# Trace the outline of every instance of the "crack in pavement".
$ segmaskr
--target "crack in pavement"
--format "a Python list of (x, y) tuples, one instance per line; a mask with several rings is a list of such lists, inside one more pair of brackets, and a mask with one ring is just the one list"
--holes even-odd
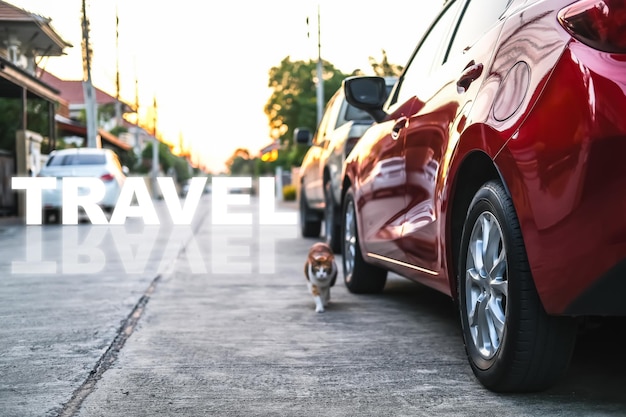
[(172, 262), (168, 265), (167, 270), (158, 275), (152, 280), (150, 284), (121, 325), (114, 339), (105, 352), (96, 363), (86, 380), (73, 393), (69, 401), (62, 406), (60, 412), (56, 415), (59, 417), (72, 417), (79, 411), (84, 401), (94, 390), (97, 383), (108, 369), (115, 363), (121, 350), (134, 331), (138, 323), (144, 312), (146, 306), (155, 290), (163, 275), (171, 273), (175, 266), (176, 262), (185, 251), (190, 241), (200, 228), (207, 217), (206, 213), (196, 224), (192, 231), (191, 235), (180, 247)]
[(125, 343), (132, 334), (138, 322), (141, 317), (148, 302), (158, 283), (161, 279), (161, 275), (157, 275), (122, 324), (116, 336), (111, 344), (98, 361), (83, 384), (75, 391), (70, 399), (63, 407), (58, 415), (60, 417), (71, 417), (77, 412), (88, 395), (92, 393), (97, 382), (108, 369), (113, 365)]

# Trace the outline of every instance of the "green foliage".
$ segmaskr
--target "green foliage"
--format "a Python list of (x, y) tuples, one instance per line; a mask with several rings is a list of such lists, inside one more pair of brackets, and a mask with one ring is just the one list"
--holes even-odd
[(124, 126), (114, 126), (109, 132), (117, 137), (121, 134), (123, 133), (127, 133), (128, 131), (128, 129)]
[[(15, 142), (17, 130), (21, 129), (22, 115), (22, 101), (18, 99), (0, 97), (0, 149), (11, 151), (15, 151)], [(45, 137), (51, 136), (49, 126), (49, 107), (47, 101), (40, 99), (29, 98), (27, 101), (27, 129), (38, 133)], [(42, 151), (48, 152), (47, 148)]]
[(108, 120), (112, 119), (116, 117), (116, 111), (115, 106), (116, 106), (115, 102), (112, 102), (108, 103), (100, 104), (97, 109), (98, 117), (102, 120)]
[(115, 150), (116, 154), (117, 154), (120, 161), (121, 165), (125, 166), (132, 172), (137, 172), (137, 167), (139, 160), (135, 153), (132, 149), (128, 151), (122, 150)]
[(76, 116), (76, 120), (80, 122), (85, 125), (87, 121), (86, 110), (87, 109), (81, 109)]
[(273, 175), (275, 171), (275, 165), (276, 161), (270, 162), (265, 162), (258, 158), (254, 158), (253, 160), (254, 172), (254, 176), (257, 177), (265, 175)]
[[(251, 164), (231, 159), (227, 165), (231, 167), (231, 173), (237, 172), (244, 167), (250, 168), (254, 175), (261, 175), (275, 172), (275, 168), (279, 166), (288, 169), (294, 166), (300, 166), (308, 147), (303, 145), (298, 145), (293, 142), (293, 133), (296, 128), (306, 128), (315, 133), (317, 125), (317, 90), (316, 86), (317, 70), (317, 62), (312, 60), (306, 61), (292, 61), (288, 55), (277, 66), (270, 68), (268, 85), (271, 89), (272, 93), (266, 104), (264, 109), (269, 121), (271, 132), (271, 137), (279, 139), (281, 144), (277, 159), (273, 161), (264, 162), (257, 158), (247, 159)], [(341, 83), (348, 75), (335, 68), (331, 63), (323, 60), (324, 98), (324, 109), (329, 98), (341, 87)], [(386, 53), (383, 49), (380, 63), (370, 56), (370, 63), (375, 73), (381, 76), (397, 76), (402, 70), (402, 66), (389, 63)]]
[(254, 171), (254, 161), (246, 158), (242, 156), (237, 156), (231, 160), (229, 168), (230, 175), (239, 176), (251, 176)]
[[(158, 154), (160, 169), (163, 173), (168, 173), (172, 168), (176, 174), (177, 180), (180, 184), (181, 183), (191, 178), (191, 175), (188, 162), (185, 158), (175, 156), (171, 152), (169, 148), (166, 144), (159, 142)], [(142, 163), (137, 172), (146, 173), (151, 172), (152, 164), (152, 143), (148, 143), (143, 151), (141, 155), (142, 159)]]
[(398, 65), (389, 63), (386, 51), (383, 48), (382, 53), (382, 58), (379, 63), (374, 57), (369, 56), (369, 62), (375, 74), (376, 75), (381, 77), (392, 76), (399, 76), (403, 69), (403, 66)]
[(77, 144), (73, 142), (67, 143), (63, 137), (61, 137), (57, 139), (56, 144), (56, 148), (54, 149), (58, 150), (70, 148), (74, 148), (78, 147)]
[(249, 176), (253, 175), (254, 171), (254, 160), (251, 158), (249, 150), (244, 148), (237, 148), (233, 153), (226, 163), (227, 168), (228, 167), (230, 175), (243, 176)]
[(284, 202), (285, 201), (295, 201), (296, 199), (296, 189), (295, 185), (290, 184), (288, 185), (283, 186), (282, 193)]
[[(291, 61), (289, 56), (281, 61), (280, 65), (272, 68), (269, 73), (269, 81), (268, 85), (273, 91), (265, 107), (265, 112), (268, 117), (273, 137), (279, 138), (282, 146), (277, 160), (268, 164), (289, 168), (300, 164), (306, 149), (301, 149), (293, 143), (292, 139), (295, 128), (304, 127), (314, 132), (317, 125), (317, 94), (316, 89), (317, 63), (313, 61)], [(347, 75), (338, 70), (330, 62), (323, 61), (324, 95), (324, 106), (327, 101), (341, 85), (343, 80)]]
[(172, 165), (176, 173), (176, 176), (179, 183), (183, 183), (191, 178), (191, 174), (188, 162), (185, 158), (179, 157), (172, 155), (173, 159)]
[(13, 99), (0, 98), (0, 113), (2, 116), (0, 119), (0, 149), (15, 151), (15, 145), (16, 131), (20, 129), (21, 125), (21, 100)]

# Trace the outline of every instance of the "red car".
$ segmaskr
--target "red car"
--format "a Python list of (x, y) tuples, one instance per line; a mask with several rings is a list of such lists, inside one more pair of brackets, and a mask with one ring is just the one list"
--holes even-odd
[(490, 390), (505, 392), (542, 390), (554, 384), (567, 369), (576, 339), (578, 316), (626, 316), (626, 169), (623, 161), (626, 156), (626, 0), (449, 0), (419, 43), (388, 99), (382, 77), (351, 77), (343, 83), (348, 102), (369, 112), (376, 120), (347, 158), (343, 174), (342, 221), (344, 279), (349, 290), (356, 293), (380, 292), (384, 287), (389, 270), (448, 294), (458, 302), (467, 357), (478, 380)]

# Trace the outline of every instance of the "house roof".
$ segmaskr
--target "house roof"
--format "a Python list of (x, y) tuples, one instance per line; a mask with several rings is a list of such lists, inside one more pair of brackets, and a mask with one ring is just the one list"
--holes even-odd
[(0, 36), (0, 41), (8, 41), (9, 37), (13, 36), (22, 42), (21, 49), (25, 51), (31, 51), (38, 56), (59, 56), (64, 54), (64, 48), (73, 46), (70, 43), (62, 39), (58, 33), (53, 29), (50, 23), (51, 19), (32, 13), (0, 0)]
[[(64, 99), (68, 101), (69, 104), (84, 104), (83, 82), (76, 80), (63, 80), (46, 71), (42, 71), (39, 79), (43, 82), (59, 90)], [(95, 88), (96, 96), (96, 104), (106, 104), (116, 102), (115, 98), (99, 89)]]
[(22, 89), (26, 88), (28, 97), (40, 97), (52, 102), (65, 103), (58, 90), (36, 78), (31, 75), (4, 58), (0, 55), (0, 97), (17, 98), (21, 98), (23, 93)]
[[(61, 96), (71, 105), (76, 104), (85, 104), (83, 86), (83, 81), (75, 80), (63, 80), (44, 70), (42, 70), (39, 79), (43, 82), (51, 86), (60, 91)], [(101, 105), (117, 102), (116, 98), (99, 89), (94, 87), (96, 95), (96, 104)], [(123, 111), (128, 112), (132, 112), (132, 106), (129, 105), (120, 100), (125, 107)]]

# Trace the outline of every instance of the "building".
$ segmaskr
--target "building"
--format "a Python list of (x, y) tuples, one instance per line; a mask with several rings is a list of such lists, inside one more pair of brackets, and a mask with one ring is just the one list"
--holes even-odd
[[(3, 117), (0, 123), (0, 215), (13, 214), (17, 211), (17, 198), (10, 185), (11, 176), (33, 174), (26, 152), (46, 152), (54, 147), (56, 138), (55, 116), (57, 109), (62, 110), (65, 104), (58, 91), (37, 78), (35, 70), (37, 60), (47, 56), (60, 56), (64, 54), (64, 49), (73, 46), (62, 39), (54, 30), (50, 24), (50, 20), (0, 1), (0, 70), (0, 113)], [(26, 135), (31, 130), (36, 133)]]
[[(38, 67), (37, 63), (48, 57), (65, 55), (64, 50), (73, 46), (60, 37), (51, 25), (51, 20), (22, 9), (0, 0), (0, 216), (17, 214), (18, 210), (17, 194), (11, 188), (11, 178), (17, 175), (35, 175), (49, 152), (57, 148), (60, 139), (76, 146), (86, 145), (87, 129), (80, 116), (85, 104), (82, 81), (64, 81)], [(96, 103), (99, 108), (98, 133), (100, 144), (121, 154), (128, 152), (140, 154), (144, 144), (153, 138), (143, 129), (124, 120), (120, 114), (136, 110), (97, 88)], [(123, 126), (127, 132), (119, 136), (109, 133), (116, 126)]]
[[(134, 150), (137, 154), (143, 149), (144, 145), (151, 137), (145, 130), (119, 117), (118, 114), (131, 113), (136, 111), (132, 106), (120, 100), (95, 87), (96, 105), (98, 109), (98, 133), (102, 147), (110, 148), (118, 152)], [(80, 146), (86, 146), (86, 126), (80, 121), (85, 110), (85, 102), (83, 90), (83, 82), (75, 80), (63, 80), (48, 72), (41, 70), (39, 79), (57, 90), (67, 107), (67, 112), (58, 112), (56, 116), (57, 134), (67, 142)], [(121, 126), (127, 131), (117, 136), (110, 133), (116, 126)], [(119, 106), (118, 112), (115, 107)]]

